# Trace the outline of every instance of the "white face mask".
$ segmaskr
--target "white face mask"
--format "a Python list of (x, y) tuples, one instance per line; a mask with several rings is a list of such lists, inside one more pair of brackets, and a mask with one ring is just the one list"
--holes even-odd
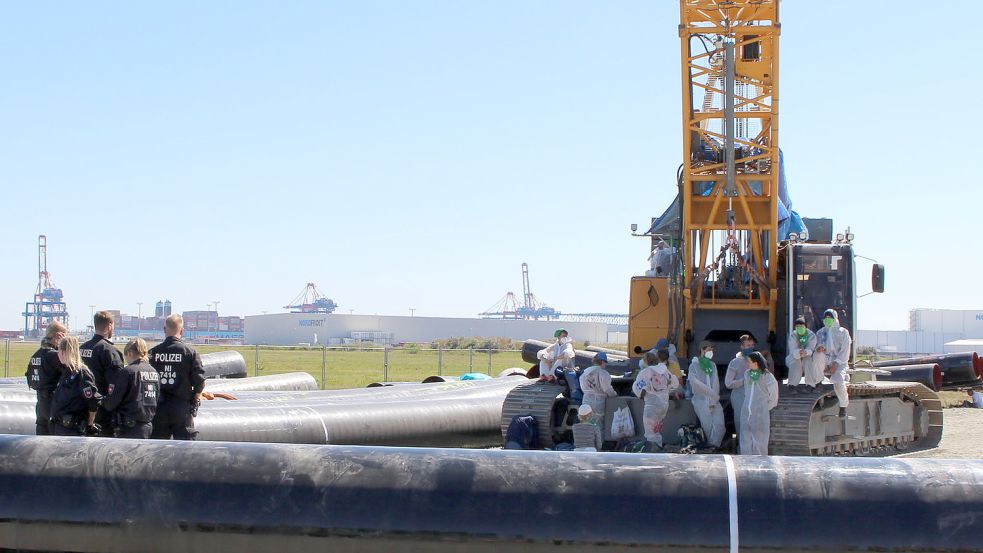
[(561, 338), (560, 339), (560, 343), (565, 345), (571, 342), (571, 339), (568, 337), (563, 337)]
[(713, 350), (709, 350), (705, 352), (704, 352), (703, 356), (708, 359), (712, 359), (713, 357)]

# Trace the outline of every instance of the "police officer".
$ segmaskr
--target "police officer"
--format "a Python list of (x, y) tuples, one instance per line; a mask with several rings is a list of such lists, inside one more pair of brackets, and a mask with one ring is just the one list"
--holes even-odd
[(79, 342), (75, 336), (67, 336), (60, 341), (58, 348), (58, 358), (64, 368), (62, 375), (53, 394), (50, 419), (52, 434), (68, 436), (95, 435), (99, 429), (93, 425), (100, 397), (91, 371), (81, 362)]
[(67, 334), (67, 327), (58, 322), (52, 322), (46, 329), (44, 337), (41, 342), (41, 346), (30, 358), (26, 373), (27, 382), (29, 387), (36, 391), (37, 398), (36, 405), (36, 435), (49, 435), (51, 431), (49, 423), (51, 408), (51, 398), (60, 378), (62, 370), (58, 357), (57, 348), (59, 343)]
[(126, 344), (123, 354), (127, 364), (115, 373), (108, 387), (108, 395), (101, 400), (101, 407), (111, 415), (115, 429), (114, 435), (119, 438), (149, 438), (152, 431), (152, 421), (156, 412), (159, 389), (159, 374), (147, 361), (148, 348), (144, 340), (137, 337)]
[(172, 314), (165, 319), (165, 340), (150, 350), (149, 362), (160, 373), (160, 386), (161, 394), (156, 415), (153, 422), (153, 433), (151, 437), (155, 439), (165, 439), (194, 440), (197, 434), (194, 427), (194, 420), (205, 383), (204, 372), (200, 357), (196, 350), (182, 340), (183, 328), (183, 318), (177, 314)]
[[(96, 333), (92, 338), (80, 346), (80, 353), (83, 361), (93, 374), (97, 388), (98, 393), (105, 397), (108, 393), (108, 387), (113, 378), (114, 374), (124, 366), (122, 355), (110, 340), (113, 336), (114, 326), (114, 320), (112, 314), (106, 311), (98, 311), (93, 318), (93, 325)], [(100, 436), (112, 436), (111, 416), (101, 407), (97, 412), (95, 422), (101, 429)]]

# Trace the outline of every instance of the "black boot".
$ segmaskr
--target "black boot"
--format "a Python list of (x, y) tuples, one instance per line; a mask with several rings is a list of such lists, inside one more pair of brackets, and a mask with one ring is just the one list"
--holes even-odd
[(844, 419), (848, 418), (847, 417), (846, 412), (846, 408), (840, 406), (839, 411), (839, 418)]

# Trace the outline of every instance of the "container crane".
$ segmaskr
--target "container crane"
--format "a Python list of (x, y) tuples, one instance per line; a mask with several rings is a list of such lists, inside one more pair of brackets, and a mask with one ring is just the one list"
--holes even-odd
[(334, 301), (324, 296), (318, 290), (314, 283), (309, 282), (305, 287), (284, 309), (287, 309), (294, 313), (333, 313), (338, 306)]
[(26, 303), (25, 310), (22, 314), (25, 318), (25, 337), (32, 336), (41, 336), (46, 326), (53, 322), (67, 323), (68, 318), (67, 305), (64, 300), (64, 295), (61, 289), (56, 287), (47, 268), (47, 242), (46, 235), (38, 235), (38, 281), (33, 300)]

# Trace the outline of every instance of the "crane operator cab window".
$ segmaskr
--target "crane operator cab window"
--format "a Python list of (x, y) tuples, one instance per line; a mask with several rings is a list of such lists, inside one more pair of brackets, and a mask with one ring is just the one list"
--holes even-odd
[(807, 327), (815, 330), (823, 327), (822, 317), (825, 310), (833, 306), (841, 315), (840, 325), (853, 330), (853, 305), (854, 301), (853, 276), (854, 267), (852, 250), (845, 246), (827, 246), (811, 247), (795, 246), (792, 250), (791, 258), (793, 303), (794, 316), (805, 316)]

